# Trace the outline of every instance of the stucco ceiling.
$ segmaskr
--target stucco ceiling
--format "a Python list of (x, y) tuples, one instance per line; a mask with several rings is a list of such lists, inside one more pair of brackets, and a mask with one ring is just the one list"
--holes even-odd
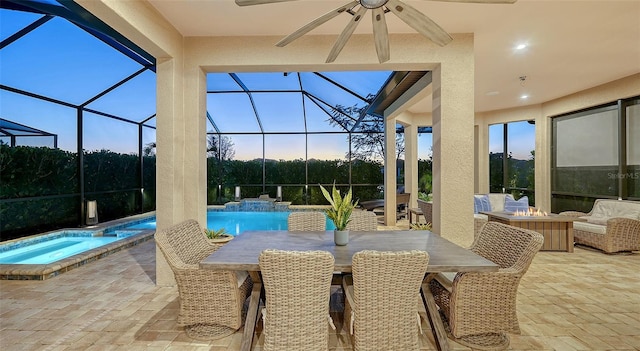
[[(640, 0), (615, 1), (611, 0), (590, 1), (586, 0), (519, 0), (514, 4), (471, 4), (434, 1), (406, 1), (429, 17), (450, 33), (475, 33), (475, 111), (482, 112), (542, 103), (640, 72)], [(231, 0), (148, 0), (183, 36), (257, 36), (270, 35), (285, 36), (330, 10), (348, 2), (347, 0), (304, 0), (255, 6), (239, 7)], [(339, 34), (344, 28), (348, 15), (343, 14), (317, 28), (307, 35), (320, 34)], [(386, 14), (389, 33), (414, 33), (413, 29), (391, 14)], [(370, 21), (362, 21), (355, 33), (370, 34), (372, 30)], [(414, 112), (420, 112), (431, 108), (428, 99), (409, 109)], [(526, 42), (529, 47), (520, 51), (515, 50), (515, 45)], [(523, 93), (530, 96), (525, 100), (519, 98)], [(390, 54), (393, 60), (393, 41)], [(526, 76), (524, 83), (519, 79)]]

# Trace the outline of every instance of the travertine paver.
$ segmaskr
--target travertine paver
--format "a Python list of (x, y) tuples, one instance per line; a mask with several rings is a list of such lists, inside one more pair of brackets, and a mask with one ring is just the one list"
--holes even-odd
[[(18, 350), (239, 350), (242, 331), (223, 339), (206, 342), (189, 339), (175, 323), (178, 306), (178, 294), (175, 288), (155, 287), (155, 244), (151, 241), (46, 281), (0, 281), (0, 350)], [(511, 335), (511, 350), (640, 350), (640, 253), (629, 255), (609, 255), (579, 247), (573, 253), (557, 252), (539, 252), (521, 283), (518, 298), (518, 312), (522, 329), (522, 335)], [(350, 343), (344, 331), (338, 334), (332, 333), (330, 340), (332, 350), (351, 350)], [(335, 292), (332, 296), (332, 315), (340, 330), (342, 326), (340, 294)], [(427, 325), (423, 323), (424, 335), (420, 337), (423, 350), (434, 350), (433, 338)], [(261, 329), (258, 325), (255, 350), (261, 350)], [(451, 342), (453, 350), (468, 349)]]

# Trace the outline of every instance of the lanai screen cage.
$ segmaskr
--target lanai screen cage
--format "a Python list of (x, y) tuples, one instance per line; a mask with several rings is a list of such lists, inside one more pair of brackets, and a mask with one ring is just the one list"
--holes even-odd
[[(0, 194), (1, 240), (57, 228), (83, 226), (87, 201), (97, 200), (100, 221), (118, 218), (155, 209), (155, 138), (156, 134), (155, 99), (155, 59), (73, 2), (3, 0), (0, 4), (0, 64), (3, 68), (0, 84), (1, 117), (7, 133), (0, 134), (0, 176), (2, 183)], [(382, 110), (426, 72), (369, 71), (365, 72), (342, 72), (212, 73), (207, 76), (208, 142), (208, 203), (215, 204), (233, 200), (235, 186), (241, 186), (243, 198), (267, 194), (275, 198), (278, 185), (283, 189), (282, 200), (298, 204), (324, 202), (317, 192), (318, 184), (352, 187), (361, 201), (382, 196), (383, 173), (381, 148), (384, 144)], [(11, 125), (14, 135), (38, 132), (54, 141), (39, 144), (12, 142)], [(430, 172), (430, 162), (425, 161), (420, 168)], [(402, 155), (399, 151), (399, 174), (402, 178)]]
[(0, 118), (0, 144), (4, 144), (13, 147), (21, 145), (30, 146), (42, 146), (54, 148), (57, 148), (57, 135), (21, 124)]

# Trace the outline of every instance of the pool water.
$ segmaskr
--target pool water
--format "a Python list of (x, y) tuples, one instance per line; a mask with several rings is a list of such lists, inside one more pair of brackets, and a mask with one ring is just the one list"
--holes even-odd
[(119, 236), (105, 237), (92, 237), (62, 237), (15, 249), (0, 253), (0, 263), (5, 264), (47, 264), (108, 244), (124, 238)]
[[(0, 264), (45, 265), (53, 263), (63, 259), (95, 249), (148, 230), (153, 230), (157, 227), (155, 217), (150, 217), (146, 219), (134, 221), (130, 224), (124, 223), (104, 229), (104, 234), (87, 231), (65, 231), (53, 233), (0, 246)], [(227, 233), (237, 235), (249, 230), (287, 230), (287, 219), (290, 212), (252, 212), (210, 211), (207, 214), (207, 228), (214, 230), (224, 228)], [(335, 227), (328, 218), (325, 227), (332, 231)]]
[[(240, 212), (218, 211), (209, 211), (207, 214), (207, 228), (214, 230), (225, 229), (227, 233), (237, 235), (249, 230), (287, 230), (287, 219), (290, 212)], [(156, 229), (156, 224), (155, 217), (146, 221), (125, 227), (127, 229)], [(334, 224), (327, 218), (327, 229), (331, 230), (335, 229)]]

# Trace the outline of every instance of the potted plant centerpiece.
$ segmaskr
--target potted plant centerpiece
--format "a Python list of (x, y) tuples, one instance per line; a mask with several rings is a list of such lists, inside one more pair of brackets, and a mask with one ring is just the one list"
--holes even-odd
[(345, 196), (341, 197), (339, 190), (337, 190), (334, 182), (331, 194), (321, 185), (319, 185), (324, 196), (330, 204), (331, 208), (327, 209), (326, 213), (328, 217), (334, 224), (336, 228), (334, 231), (334, 241), (336, 245), (345, 245), (348, 243), (349, 233), (346, 228), (351, 219), (350, 217), (353, 210), (357, 204), (358, 201), (352, 202), (352, 191), (351, 187)]
[(218, 243), (225, 243), (231, 240), (234, 236), (226, 232), (225, 228), (221, 228), (217, 230), (213, 230), (206, 228), (204, 230), (207, 237), (211, 242)]

